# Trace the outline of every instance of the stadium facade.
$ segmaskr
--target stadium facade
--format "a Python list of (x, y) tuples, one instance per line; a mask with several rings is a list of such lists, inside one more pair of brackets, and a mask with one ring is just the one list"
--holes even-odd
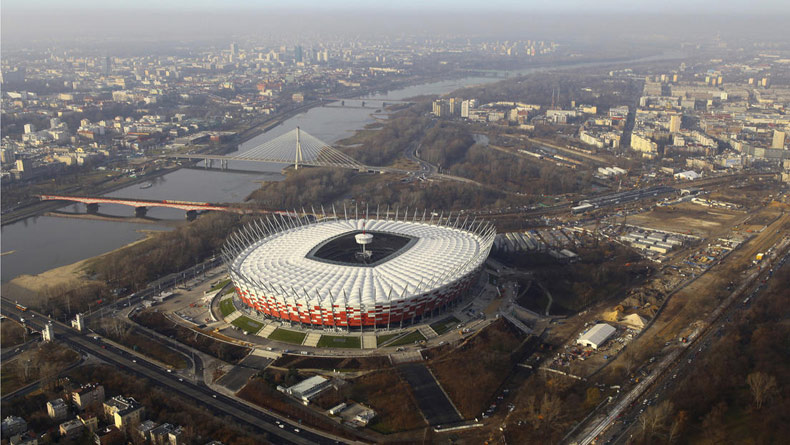
[(488, 223), (459, 214), (447, 216), (414, 211), (379, 217), (342, 217), (321, 215), (318, 219), (279, 214), (255, 221), (230, 237), (222, 251), (238, 296), (249, 307), (269, 317), (316, 327), (360, 327), (395, 328), (416, 322), (456, 301), (477, 279), (493, 243), (496, 230)]

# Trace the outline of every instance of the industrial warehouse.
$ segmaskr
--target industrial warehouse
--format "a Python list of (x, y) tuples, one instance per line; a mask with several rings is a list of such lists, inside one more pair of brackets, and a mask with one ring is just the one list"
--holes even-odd
[(237, 295), (246, 304), (264, 316), (309, 326), (356, 328), (397, 328), (415, 323), (447, 307), (476, 281), (493, 243), (496, 231), (490, 224), (461, 215), (447, 216), (416, 212), (409, 214), (368, 218), (323, 217), (316, 221), (279, 215), (254, 222), (230, 238), (224, 249), (224, 254)]

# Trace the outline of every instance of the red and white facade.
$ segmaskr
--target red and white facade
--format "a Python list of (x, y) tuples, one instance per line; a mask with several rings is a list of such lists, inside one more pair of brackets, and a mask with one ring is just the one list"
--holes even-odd
[[(488, 223), (459, 218), (427, 218), (410, 220), (372, 219), (329, 219), (310, 223), (278, 218), (257, 221), (231, 237), (225, 247), (224, 254), (238, 297), (248, 306), (271, 317), (303, 324), (328, 327), (397, 327), (447, 305), (464, 293), (475, 281), (490, 251), (495, 235), (493, 227)], [(373, 265), (358, 265), (318, 260), (308, 255), (315, 247), (329, 239), (358, 231), (364, 228), (372, 232), (383, 232), (406, 237), (414, 240), (397, 253)], [(375, 237), (369, 248), (376, 249)]]

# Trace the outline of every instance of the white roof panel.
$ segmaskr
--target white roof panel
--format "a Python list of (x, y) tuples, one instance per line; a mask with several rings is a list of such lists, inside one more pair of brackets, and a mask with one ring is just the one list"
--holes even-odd
[[(417, 292), (421, 294), (449, 283), (476, 269), (486, 259), (493, 240), (467, 230), (422, 222), (384, 220), (340, 219), (299, 226), (269, 235), (252, 244), (233, 260), (232, 270), (255, 286), (260, 283), (270, 287), (272, 293), (285, 293), (302, 296), (313, 304), (330, 307), (330, 294), (336, 305), (346, 299), (351, 304), (361, 303), (367, 305), (403, 299)], [(373, 266), (337, 264), (309, 258), (308, 253), (320, 243), (334, 237), (363, 229), (363, 220), (365, 229), (374, 232), (385, 232), (412, 237), (417, 240), (401, 252)], [(370, 248), (375, 249), (375, 237)]]

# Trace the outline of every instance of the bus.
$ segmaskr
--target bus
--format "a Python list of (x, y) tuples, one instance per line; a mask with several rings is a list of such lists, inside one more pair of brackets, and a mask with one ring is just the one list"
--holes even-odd
[(25, 311), (27, 311), (27, 307), (26, 307), (22, 305), (17, 303), (16, 306), (17, 309), (24, 312)]

